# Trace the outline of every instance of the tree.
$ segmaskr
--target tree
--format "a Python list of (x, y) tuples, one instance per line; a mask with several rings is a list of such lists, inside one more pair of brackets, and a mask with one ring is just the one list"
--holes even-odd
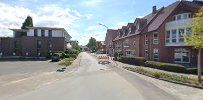
[(81, 50), (79, 44), (78, 46), (78, 42), (71, 42), (72, 49), (74, 49), (80, 52)]
[(91, 37), (89, 40), (89, 44), (88, 42), (87, 46), (92, 52), (94, 52), (98, 50), (98, 44), (95, 38)]
[(22, 29), (27, 29), (27, 27), (33, 27), (33, 22), (32, 17), (28, 16), (27, 17), (23, 23), (22, 24), (21, 30)]
[(198, 50), (198, 59), (197, 63), (198, 71), (198, 80), (200, 84), (202, 83), (201, 74), (202, 74), (201, 63), (201, 53), (203, 46), (203, 8), (202, 8), (195, 14), (195, 18), (193, 19), (192, 26), (192, 34), (186, 35), (184, 36), (186, 41), (186, 44), (190, 46), (192, 46), (196, 49)]

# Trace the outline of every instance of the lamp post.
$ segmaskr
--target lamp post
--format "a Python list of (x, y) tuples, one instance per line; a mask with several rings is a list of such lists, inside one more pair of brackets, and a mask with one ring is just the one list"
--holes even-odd
[[(105, 25), (101, 23), (99, 23), (99, 25), (105, 27), (108, 31), (109, 28)], [(107, 48), (106, 50), (106, 55), (107, 53)], [(107, 44), (106, 45), (107, 47)]]

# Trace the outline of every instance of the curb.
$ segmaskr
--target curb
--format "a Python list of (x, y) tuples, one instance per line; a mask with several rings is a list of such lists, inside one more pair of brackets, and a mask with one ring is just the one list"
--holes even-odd
[[(147, 76), (153, 78), (160, 80), (161, 80), (173, 83), (181, 85), (183, 85), (196, 88), (203, 89), (203, 86), (200, 86), (192, 84), (184, 83), (176, 81), (168, 80), (163, 78), (159, 78), (149, 75), (144, 74), (137, 71), (132, 71), (130, 72), (135, 72), (139, 74)], [(128, 71), (131, 71), (129, 70), (128, 70), (124, 68), (122, 68)]]
[[(126, 69), (122, 67), (117, 67), (120, 68), (130, 72), (135, 72), (139, 74), (153, 78), (164, 81), (173, 83), (186, 86), (200, 89), (203, 89), (203, 86), (196, 85), (192, 84), (184, 83), (176, 81), (169, 80), (162, 78), (157, 78), (153, 76), (144, 74), (137, 71), (131, 71)], [(115, 67), (116, 67), (119, 65), (115, 62), (114, 61), (115, 65), (111, 65)]]

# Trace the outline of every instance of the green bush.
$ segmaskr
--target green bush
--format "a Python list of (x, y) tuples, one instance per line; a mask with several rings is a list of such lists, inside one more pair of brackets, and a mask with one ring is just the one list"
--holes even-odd
[(156, 78), (160, 78), (172, 81), (180, 82), (185, 83), (193, 84), (197, 84), (198, 82), (197, 78), (191, 78), (187, 76), (181, 75), (171, 74), (157, 71), (144, 69), (143, 67), (122, 67), (124, 68), (131, 71), (140, 73), (146, 75), (152, 76)]
[(182, 73), (186, 72), (186, 68), (183, 66), (178, 64), (164, 63), (151, 61), (147, 61), (146, 63), (145, 61), (145, 66), (148, 67), (154, 68), (167, 71), (175, 72)]
[(70, 54), (69, 56), (73, 58), (77, 58), (77, 54)]
[[(186, 71), (187, 74), (192, 74), (197, 75), (197, 70), (199, 69), (195, 68), (187, 68)], [(202, 73), (203, 75), (203, 72)]]
[(124, 63), (135, 65), (144, 65), (146, 60), (145, 59), (144, 57), (128, 57), (122, 56), (118, 58), (118, 61)]
[(74, 59), (75, 58), (66, 58), (64, 59), (58, 63), (58, 64), (62, 66), (66, 66), (66, 67), (72, 64), (72, 63)]

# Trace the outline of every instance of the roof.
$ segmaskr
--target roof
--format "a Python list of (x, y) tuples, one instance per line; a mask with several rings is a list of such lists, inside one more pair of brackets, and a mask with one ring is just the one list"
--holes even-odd
[(157, 12), (153, 14), (154, 13), (151, 13), (147, 15), (142, 18), (136, 18), (133, 24), (134, 24), (138, 21), (136, 20), (143, 20), (140, 22), (145, 22), (146, 21), (147, 22), (146, 25), (142, 26), (144, 27), (139, 31), (135, 31), (137, 32), (134, 31), (132, 34), (128, 34), (123, 37), (118, 38), (114, 39), (114, 41), (119, 40), (123, 38), (124, 38), (136, 35), (141, 33), (141, 30), (143, 30), (145, 27), (146, 26), (150, 24), (150, 23), (156, 16), (161, 10), (160, 8), (158, 11), (157, 9)]
[(15, 32), (28, 32), (28, 30), (22, 29), (9, 29)]
[(48, 29), (55, 30), (66, 30), (63, 28), (51, 27), (26, 27), (29, 29), (41, 29), (50, 30)]
[(162, 11), (155, 19), (149, 26), (148, 28), (148, 32), (154, 31), (158, 29), (164, 22), (173, 12), (178, 6), (180, 4), (184, 4), (184, 5), (199, 9), (201, 6), (201, 4), (196, 3), (193, 1), (176, 1), (176, 2), (164, 8)]
[(174, 10), (180, 3), (182, 1), (176, 1), (176, 2), (164, 8), (163, 9), (161, 13), (159, 14), (149, 26), (148, 28), (148, 32), (152, 31), (157, 30), (166, 19)]
[(203, 1), (177, 1), (175, 2), (170, 5), (166, 7), (163, 7), (157, 10), (156, 13), (151, 13), (147, 15), (142, 18), (136, 18), (134, 22), (134, 24), (138, 23), (142, 23), (143, 25), (139, 31), (135, 31), (131, 34), (128, 34), (127, 37), (125, 33), (123, 36), (125, 37), (118, 37), (113, 41), (119, 40), (123, 38), (129, 37), (132, 36), (139, 34), (141, 34), (146, 28), (148, 33), (149, 32), (157, 30), (164, 22), (173, 12), (179, 5), (181, 3), (185, 5), (193, 8), (197, 8), (197, 9), (203, 6)]
[(117, 36), (118, 35), (117, 32), (119, 30), (109, 29), (108, 28), (106, 35), (105, 42), (112, 40), (114, 40)]

